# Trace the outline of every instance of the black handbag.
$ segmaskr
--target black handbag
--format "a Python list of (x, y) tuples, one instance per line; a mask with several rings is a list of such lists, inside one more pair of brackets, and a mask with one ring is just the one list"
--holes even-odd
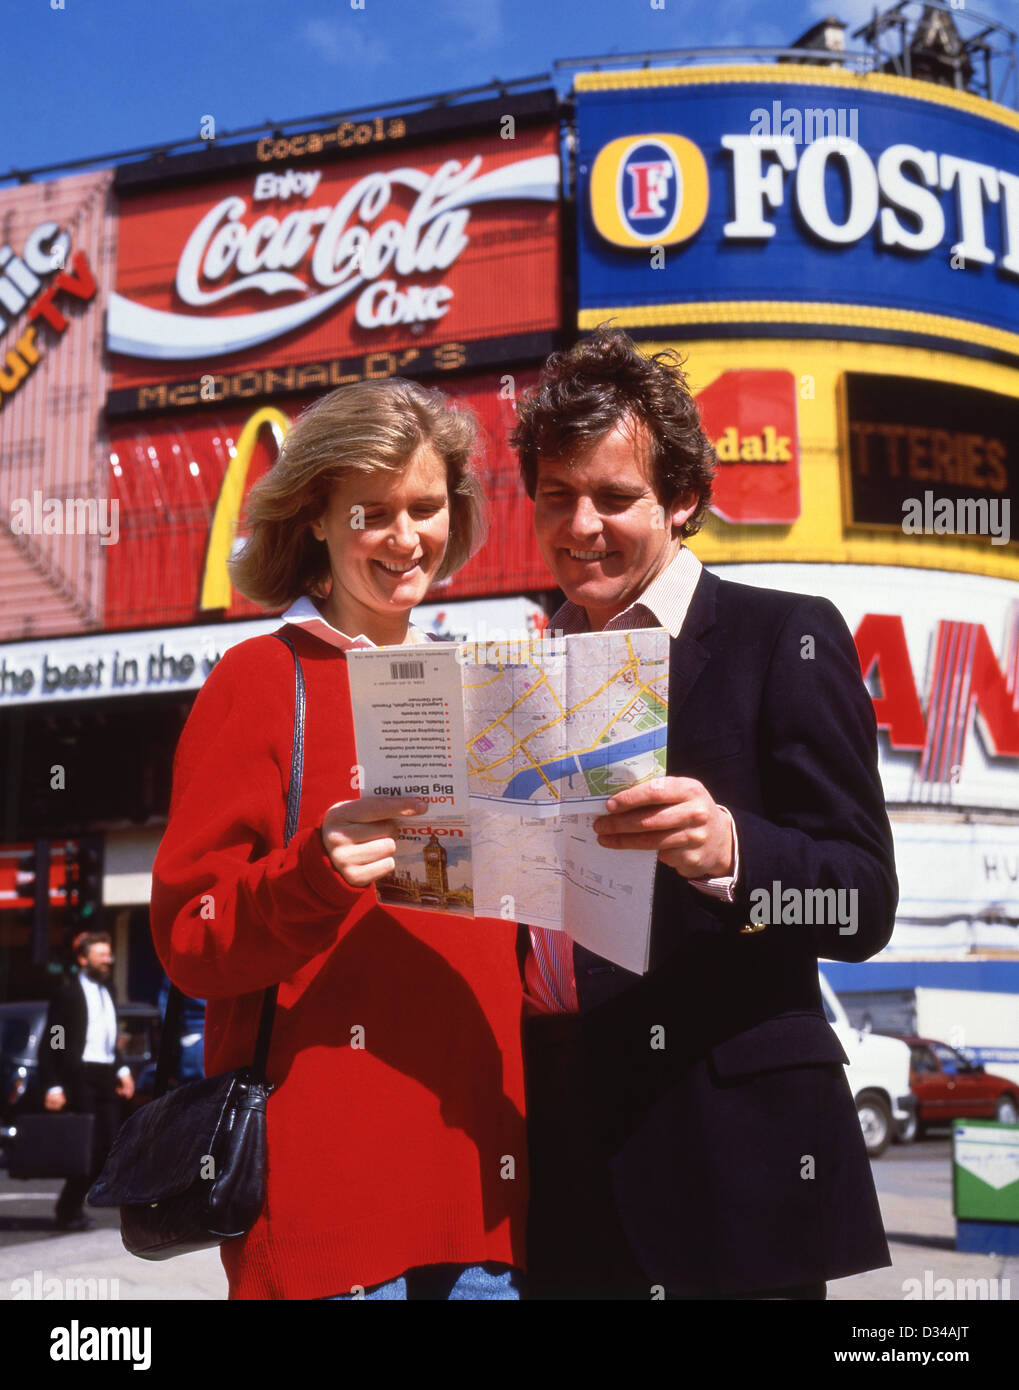
[[(120, 1206), (122, 1242), (130, 1253), (153, 1261), (216, 1245), (247, 1232), (257, 1219), (265, 1198), (267, 1084), (265, 1072), (278, 986), (265, 990), (252, 1066), (185, 1084), (165, 1094), (183, 995), (172, 986), (160, 1046), (153, 1100), (138, 1110), (119, 1131), (102, 1171), (86, 1198), (93, 1206)], [(305, 690), (300, 658), (291, 641), (277, 633), (293, 655), (295, 666), (295, 714), (291, 772), (287, 802), (285, 844), (297, 830), (303, 767)]]

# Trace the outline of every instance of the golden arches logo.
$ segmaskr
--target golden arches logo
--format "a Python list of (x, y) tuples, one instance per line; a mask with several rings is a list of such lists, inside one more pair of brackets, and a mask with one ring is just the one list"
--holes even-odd
[[(592, 220), (599, 234), (610, 243), (627, 248), (645, 248), (651, 245), (672, 245), (689, 239), (699, 230), (707, 214), (709, 192), (707, 164), (699, 147), (686, 137), (667, 133), (618, 137), (602, 147), (595, 159), (590, 174), (590, 200)], [(661, 226), (661, 198), (673, 204), (672, 216)], [(638, 151), (656, 150), (655, 160), (633, 160)], [(643, 231), (639, 220), (647, 219), (656, 229)]]
[(202, 610), (228, 608), (232, 599), (232, 587), (227, 566), (233, 550), (248, 473), (260, 432), (264, 426), (271, 428), (278, 451), (291, 424), (290, 419), (278, 408), (267, 406), (256, 411), (244, 425), (221, 485), (210, 530), (202, 581), (199, 606)]

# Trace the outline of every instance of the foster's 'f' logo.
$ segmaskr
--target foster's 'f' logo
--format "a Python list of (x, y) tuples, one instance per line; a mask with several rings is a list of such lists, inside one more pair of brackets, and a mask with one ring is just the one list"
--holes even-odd
[(600, 235), (615, 245), (626, 247), (675, 244), (691, 238), (704, 222), (708, 205), (708, 178), (706, 162), (700, 149), (690, 140), (680, 135), (658, 133), (639, 136), (624, 136), (611, 141), (600, 150), (591, 169), (590, 188), (592, 218)]

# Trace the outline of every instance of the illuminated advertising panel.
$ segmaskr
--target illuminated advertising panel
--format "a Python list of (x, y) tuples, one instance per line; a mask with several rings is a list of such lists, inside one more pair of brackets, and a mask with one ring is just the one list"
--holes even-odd
[(103, 604), (103, 558), (116, 530), (103, 493), (105, 453), (100, 407), (108, 380), (102, 351), (103, 311), (113, 283), (116, 228), (110, 205), (111, 173), (104, 172), (0, 190), (0, 474), (3, 511), (0, 533), (0, 587), (10, 600), (0, 608), (0, 642), (34, 633), (87, 630), (100, 618)]
[[(0, 709), (149, 695), (197, 692), (225, 652), (242, 641), (280, 629), (278, 615), (241, 621), (199, 623), (186, 626), (102, 632), (5, 644), (0, 653)], [(412, 616), (416, 627), (444, 641), (496, 642), (511, 636), (538, 636), (547, 628), (548, 618), (541, 606), (522, 595), (419, 605)], [(15, 873), (10, 859), (23, 855), (27, 846), (0, 846), (0, 908), (14, 895), (5, 886), (5, 876)], [(26, 900), (6, 905), (29, 906)]]
[(415, 147), (368, 146), (357, 158), (284, 161), (212, 181), (179, 183), (123, 197), (116, 286), (108, 313), (107, 342), (115, 373), (109, 415), (223, 406), (238, 398), (312, 394), (368, 375), (427, 374), (543, 357), (560, 319), (558, 215), (559, 185), (558, 126), (522, 127), (507, 139), (493, 121), (488, 130)]
[(878, 731), (879, 763), (886, 799), (890, 806), (1019, 811), (1019, 591), (1014, 583), (999, 579), (874, 566), (770, 564), (712, 566), (721, 577), (788, 591), (822, 595), (836, 604), (853, 633), (863, 675), (873, 700)]
[(1019, 369), (951, 353), (924, 351), (908, 346), (806, 338), (662, 339), (633, 330), (640, 349), (650, 354), (669, 349), (683, 354), (685, 376), (718, 459), (713, 502), (691, 546), (703, 563), (841, 562), (983, 574), (1019, 580), (1019, 547), (1015, 546), (1015, 448)]
[(795, 378), (789, 371), (736, 369), (725, 371), (696, 395), (702, 426), (715, 450), (717, 463), (710, 510), (729, 524), (780, 525), (795, 522), (800, 512), (799, 445)]
[(953, 347), (956, 351), (1010, 360), (1019, 357), (1019, 114), (972, 95), (917, 81), (790, 64), (580, 74), (575, 80), (578, 129), (578, 266), (580, 326), (586, 329), (613, 315), (620, 327), (655, 329), (658, 336), (724, 336), (781, 333)]
[[(277, 404), (238, 405), (200, 415), (177, 415), (114, 424), (111, 428), (109, 490), (119, 503), (120, 537), (107, 556), (107, 599), (104, 625), (109, 629), (194, 622), (215, 614), (232, 618), (251, 617), (264, 611), (232, 589), (227, 567), (248, 490), (275, 460), (288, 427), (310, 400), (300, 398)], [(449, 397), (473, 408), (482, 424), (483, 444), (478, 466), (490, 510), (489, 541), (464, 569), (431, 590), (431, 601), (444, 603), (459, 596), (509, 594), (549, 588), (551, 581), (532, 534), (531, 507), (520, 482), (516, 458), (506, 442), (514, 421), (512, 393), (506, 375), (458, 378), (447, 384)], [(535, 370), (514, 373), (514, 390), (524, 390), (536, 380)]]
[(968, 386), (919, 380), (886, 374), (847, 373), (845, 378), (848, 445), (846, 450), (847, 524), (855, 527), (884, 528), (906, 534), (930, 536), (964, 534), (989, 538), (992, 545), (1019, 544), (1011, 529), (1012, 502), (1019, 496), (1019, 399)]

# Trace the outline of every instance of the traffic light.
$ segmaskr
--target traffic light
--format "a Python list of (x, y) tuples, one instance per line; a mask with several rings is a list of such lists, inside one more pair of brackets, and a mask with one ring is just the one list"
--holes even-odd
[(11, 901), (20, 918), (24, 913), (29, 920), (34, 909), (36, 893), (36, 844), (12, 846), (10, 853), (14, 860), (15, 868), (14, 880), (15, 888)]
[(103, 841), (101, 836), (83, 836), (67, 845), (65, 886), (66, 906), (65, 926), (69, 934), (84, 930), (98, 930), (101, 922), (103, 874)]
[(38, 965), (45, 964), (48, 952), (50, 917), (50, 869), (51, 847), (49, 839), (39, 839), (30, 846), (17, 846), (15, 881), (16, 904), (30, 915), (32, 931), (32, 963)]

